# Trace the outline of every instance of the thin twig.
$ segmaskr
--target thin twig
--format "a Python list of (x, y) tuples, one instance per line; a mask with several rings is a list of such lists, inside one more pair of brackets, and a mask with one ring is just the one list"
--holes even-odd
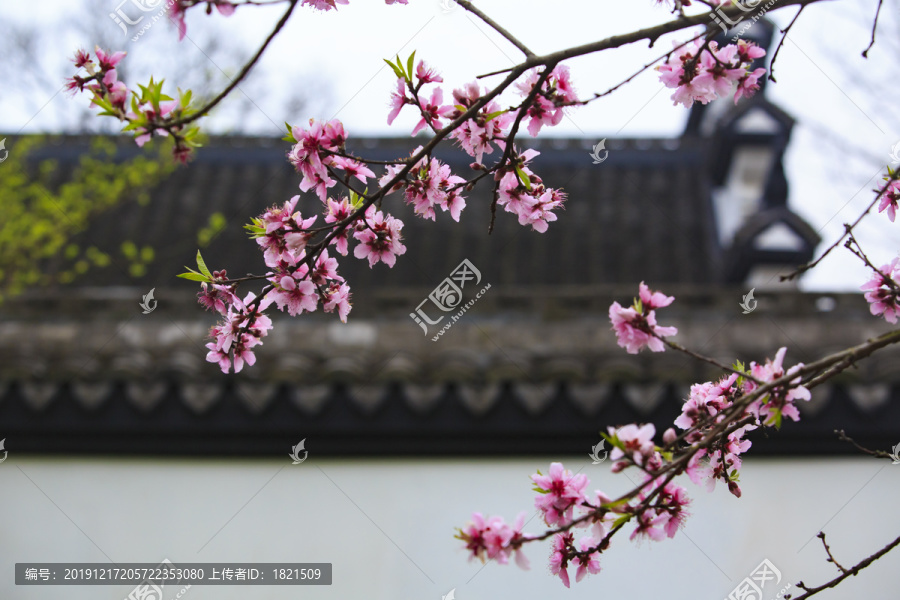
[[(860, 562), (832, 580), (820, 586), (812, 588), (807, 587), (802, 581), (798, 583), (798, 587), (804, 590), (806, 593), (790, 600), (804, 600), (826, 589), (835, 587), (842, 581), (851, 575), (855, 575), (865, 568), (900, 544), (900, 537), (897, 538), (877, 552)], [(789, 597), (785, 596), (786, 600)]]
[(176, 126), (188, 124), (204, 116), (233, 91), (233, 90), (247, 75), (251, 71), (271, 42), (282, 29), (289, 19), (299, 0), (290, 0), (290, 5), (285, 13), (254, 56), (245, 65), (229, 85), (206, 105), (190, 116), (172, 123), (169, 125)]
[(468, 0), (456, 0), (456, 3), (468, 11), (474, 14), (491, 27), (525, 54), (526, 57), (532, 57), (536, 55), (520, 41), (505, 29), (488, 16), (482, 11), (476, 7)]
[(783, 46), (789, 32), (803, 11), (806, 7), (806, 5), (801, 5), (798, 11), (785, 29), (780, 30), (783, 35), (776, 48), (769, 65), (769, 70), (768, 79), (777, 83), (774, 77), (774, 70), (775, 62), (781, 49)]
[(874, 18), (871, 33), (871, 39), (870, 43), (866, 49), (862, 53), (863, 58), (868, 58), (868, 53), (870, 49), (874, 46), (877, 26), (883, 2), (883, 0), (879, 0), (879, 2), (876, 10), (876, 14)]

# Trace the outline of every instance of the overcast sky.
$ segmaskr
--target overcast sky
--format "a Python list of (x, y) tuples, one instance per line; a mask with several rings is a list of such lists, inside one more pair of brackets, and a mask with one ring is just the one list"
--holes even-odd
[[(327, 14), (301, 7), (264, 56), (260, 67), (265, 76), (247, 89), (252, 108), (231, 114), (226, 104), (211, 128), (227, 132), (240, 117), (254, 133), (280, 135), (283, 121), (302, 122), (309, 118), (341, 118), (350, 135), (407, 135), (415, 121), (411, 112), (387, 127), (387, 100), (395, 78), (381, 59), (414, 51), (444, 74), (446, 93), (480, 74), (513, 65), (522, 55), (510, 44), (459, 7), (442, 6), (442, 0), (410, 0), (409, 6), (388, 6), (377, 0), (355, 0)], [(859, 56), (870, 38), (864, 19), (873, 17), (878, 0), (861, 0), (853, 2), (830, 2), (808, 8), (792, 30), (775, 66), (778, 83), (769, 87), (770, 98), (799, 120), (787, 158), (791, 205), (824, 237), (820, 252), (872, 198), (871, 190), (879, 181), (893, 146), (900, 138), (900, 115), (880, 107), (877, 101), (897, 95), (886, 80), (892, 54), (883, 42), (876, 45), (867, 62)], [(110, 17), (121, 1), (43, 0), (37, 12), (31, 3), (0, 2), (0, 22), (28, 23), (52, 33), (34, 60), (34, 68), (52, 74), (77, 46), (92, 47), (96, 41), (73, 25), (86, 20), (137, 58), (141, 54), (159, 78), (177, 61), (201, 55), (207, 36), (217, 32), (219, 40), (235, 43), (237, 55), (247, 57), (281, 15), (285, 7), (242, 7), (230, 18), (190, 10), (187, 38), (179, 44), (173, 27), (160, 20), (137, 41), (122, 32)], [(560, 2), (480, 0), (478, 5), (539, 54), (664, 22), (670, 14), (650, 0), (571, 0)], [(576, 136), (596, 140), (606, 137), (666, 137), (679, 135), (688, 111), (674, 106), (652, 70), (610, 96), (573, 111), (557, 128), (543, 130), (542, 135)], [(645, 43), (569, 61), (575, 85), (582, 97), (608, 89), (686, 36), (678, 34), (661, 38), (653, 49)], [(88, 104), (86, 96), (73, 100), (54, 92), (0, 94), (0, 133), (57, 131), (74, 103)], [(807, 277), (803, 284), (806, 289), (853, 290), (868, 278), (864, 267), (843, 250)], [(896, 227), (882, 215), (873, 215), (860, 230), (860, 238), (876, 263), (885, 262), (898, 253)], [(288, 114), (279, 98), (297, 89), (319, 98), (304, 114)], [(900, 2), (888, 0), (883, 9), (882, 39), (896, 35)], [(768, 13), (778, 25), (785, 26), (797, 11), (796, 7)], [(212, 65), (215, 72), (233, 73), (241, 66), (240, 62)], [(139, 13), (128, 0), (121, 9), (135, 18)], [(171, 81), (172, 86), (191, 87), (191, 81)]]

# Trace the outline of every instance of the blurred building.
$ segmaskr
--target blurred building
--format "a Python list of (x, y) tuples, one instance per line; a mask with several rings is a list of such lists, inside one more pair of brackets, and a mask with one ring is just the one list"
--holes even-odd
[[(287, 144), (271, 138), (216, 138), (153, 192), (147, 206), (127, 203), (101, 216), (83, 238), (115, 257), (124, 241), (155, 248), (155, 257), (141, 278), (133, 278), (116, 265), (92, 271), (71, 286), (34, 290), (0, 307), (0, 433), (13, 460), (67, 481), (59, 464), (88, 466), (93, 475), (80, 483), (108, 496), (121, 485), (149, 487), (153, 498), (173, 480), (206, 482), (186, 503), (194, 512), (206, 510), (198, 497), (250, 498), (229, 488), (230, 479), (256, 487), (252, 457), (268, 468), (335, 469), (349, 479), (393, 473), (401, 484), (385, 496), (356, 495), (328, 477), (342, 493), (309, 500), (322, 512), (348, 499), (390, 538), (377, 514), (403, 519), (403, 511), (382, 513), (398, 496), (413, 497), (422, 490), (397, 465), (406, 465), (420, 477), (459, 476), (476, 463), (478, 487), (434, 509), (457, 526), (482, 502), (530, 504), (528, 479), (496, 501), (490, 488), (509, 467), (567, 458), (585, 466), (602, 429), (632, 422), (652, 422), (660, 432), (672, 424), (691, 384), (719, 376), (707, 365), (670, 351), (631, 356), (618, 347), (606, 313), (611, 302), (630, 303), (641, 280), (678, 298), (657, 316), (662, 324), (678, 326), (677, 342), (724, 362), (763, 360), (785, 345), (788, 364), (811, 361), (887, 330), (858, 295), (806, 293), (778, 277), (812, 257), (820, 237), (790, 207), (782, 160), (794, 120), (760, 94), (735, 106), (729, 100), (693, 109), (685, 134), (676, 139), (522, 140), (541, 152), (532, 165), (548, 186), (565, 188), (569, 201), (544, 235), (519, 226), (512, 215), (499, 211), (489, 236), (491, 192), (485, 181), (469, 194), (460, 224), (440, 212), (435, 223), (416, 218), (398, 195), (387, 200), (384, 208), (403, 220), (406, 251), (393, 269), (342, 256), (339, 271), (351, 284), (354, 306), (347, 324), (321, 312), (292, 319), (270, 309), (276, 327), (257, 350), (257, 364), (234, 376), (205, 361), (206, 332), (216, 319), (196, 304), (196, 285), (174, 277), (194, 262), (199, 232), (218, 211), (228, 225), (201, 249), (209, 267), (236, 276), (265, 271), (261, 253), (241, 228), (251, 217), (298, 194), (299, 176), (285, 159)], [(758, 481), (791, 482), (779, 469), (811, 455), (857, 454), (833, 432), (842, 428), (863, 444), (885, 450), (900, 440), (900, 380), (896, 351), (887, 350), (815, 389), (799, 423), (753, 437), (752, 455), (793, 460), (759, 462)], [(777, 548), (779, 537), (753, 538), (755, 524), (724, 523), (746, 549), (692, 590), (724, 595), (761, 560), (758, 548)], [(409, 568), (392, 537), (377, 561), (384, 584), (368, 594), (376, 598), (405, 596)], [(349, 150), (368, 159), (389, 160), (408, 155), (415, 139), (355, 139)], [(66, 136), (34, 153), (33, 160), (54, 159), (66, 170), (86, 151), (88, 139)], [(332, 560), (347, 593), (366, 593), (341, 562), (339, 539), (318, 542), (323, 554), (300, 552), (304, 560)], [(255, 558), (276, 562), (266, 551), (290, 547), (263, 513), (248, 517), (268, 544), (247, 542)], [(15, 560), (49, 560), (37, 552), (50, 541), (25, 541), (26, 531), (7, 514), (3, 530), (27, 551)], [(208, 559), (177, 534), (177, 541), (153, 540), (174, 561)], [(8, 463), (0, 471), (22, 502), (43, 502)], [(464, 173), (470, 157), (448, 146), (434, 155)], [(74, 560), (83, 541), (74, 533), (55, 549), (58, 560)], [(106, 558), (148, 563), (165, 557), (141, 555), (149, 530), (129, 554)], [(299, 468), (288, 456), (302, 439), (312, 461)], [(103, 513), (81, 506), (98, 528), (115, 535)], [(271, 510), (308, 502), (279, 492)], [(833, 477), (851, 474), (867, 462), (852, 461), (834, 467)], [(304, 535), (318, 541), (330, 532), (304, 520)], [(766, 501), (761, 493), (745, 502), (743, 510), (762, 511)], [(138, 303), (152, 288), (157, 305), (146, 315)], [(443, 531), (427, 547), (454, 546), (449, 531)], [(133, 497), (130, 509), (166, 511)], [(302, 199), (303, 214), (317, 213), (317, 199)], [(182, 528), (202, 527), (174, 508)], [(14, 597), (52, 597), (34, 587)], [(90, 546), (77, 559), (104, 561)], [(251, 561), (231, 537), (226, 549)], [(485, 581), (515, 578), (516, 574), (494, 572)], [(820, 560), (810, 543), (804, 565)], [(139, 151), (124, 140), (120, 158)], [(783, 567), (794, 581), (807, 573)], [(198, 599), (220, 590), (191, 590)], [(167, 457), (202, 459), (173, 464)], [(871, 553), (864, 532), (858, 546)], [(541, 585), (559, 586), (540, 573)]]

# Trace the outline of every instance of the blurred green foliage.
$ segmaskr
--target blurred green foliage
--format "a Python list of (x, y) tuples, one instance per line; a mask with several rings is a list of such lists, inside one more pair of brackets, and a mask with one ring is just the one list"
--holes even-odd
[[(143, 154), (130, 159), (113, 161), (117, 146), (111, 138), (96, 138), (91, 141), (90, 151), (80, 158), (77, 166), (63, 178), (55, 160), (28, 161), (28, 156), (48, 142), (44, 136), (24, 136), (16, 139), (6, 159), (0, 166), (0, 302), (31, 287), (70, 283), (93, 268), (108, 267), (112, 261), (110, 256), (94, 246), (75, 243), (76, 236), (87, 229), (94, 217), (126, 200), (146, 204), (150, 199), (150, 190), (176, 168), (167, 144), (157, 144), (158, 154)], [(154, 250), (150, 246), (140, 247), (127, 241), (121, 249), (129, 274), (139, 278), (153, 259)]]

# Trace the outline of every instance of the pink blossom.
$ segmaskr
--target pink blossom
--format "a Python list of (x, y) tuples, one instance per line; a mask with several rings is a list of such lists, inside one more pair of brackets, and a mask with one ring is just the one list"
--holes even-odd
[(568, 560), (568, 554), (572, 546), (574, 539), (573, 534), (567, 532), (554, 535), (551, 548), (551, 553), (549, 561), (550, 570), (552, 574), (559, 576), (565, 587), (570, 588), (570, 583), (569, 576), (567, 572)]
[(302, 0), (301, 5), (306, 5), (311, 6), (316, 9), (326, 11), (336, 9), (338, 4), (343, 5), (349, 4), (349, 0)]
[[(95, 47), (95, 54), (98, 60), (98, 64), (101, 71), (105, 72), (114, 69), (122, 59), (126, 56), (127, 52), (120, 51), (110, 54), (98, 47)], [(76, 57), (80, 60), (83, 55), (83, 51), (81, 56)]]
[(869, 304), (871, 315), (881, 315), (887, 322), (895, 324), (900, 314), (900, 303), (898, 299), (899, 294), (897, 281), (900, 277), (900, 257), (893, 259), (891, 263), (882, 265), (878, 272), (874, 272), (871, 279), (860, 288), (865, 291), (864, 297)]
[(440, 87), (436, 87), (432, 92), (430, 100), (421, 103), (420, 106), (422, 117), (412, 131), (413, 136), (426, 127), (426, 125), (434, 129), (438, 129), (441, 125), (439, 119), (456, 110), (453, 106), (441, 106), (443, 99), (443, 93)]
[(356, 160), (344, 157), (333, 157), (332, 164), (336, 167), (344, 170), (347, 175), (351, 177), (355, 177), (364, 184), (367, 182), (367, 178), (374, 178), (375, 174), (368, 167)]
[(541, 511), (545, 522), (549, 525), (558, 525), (563, 526), (571, 522), (575, 506), (586, 500), (585, 489), (588, 484), (587, 476), (583, 474), (572, 475), (571, 471), (565, 469), (561, 463), (555, 462), (550, 465), (549, 475), (543, 475), (539, 472), (531, 477), (539, 494), (535, 499), (535, 507)]
[(212, 284), (211, 287), (204, 281), (201, 285), (201, 292), (198, 293), (198, 302), (208, 310), (214, 310), (225, 316), (230, 308), (237, 301), (237, 297), (233, 292), (233, 286), (229, 286), (218, 284)]
[(390, 102), (391, 109), (388, 115), (387, 124), (391, 125), (405, 105), (413, 103), (413, 100), (406, 95), (407, 84), (405, 80), (399, 77), (396, 83), (396, 91), (391, 93)]
[[(751, 413), (760, 416), (765, 416), (764, 424), (768, 426), (775, 425), (780, 425), (781, 417), (786, 416), (795, 421), (799, 421), (799, 412), (794, 404), (794, 400), (809, 400), (811, 395), (808, 389), (802, 386), (787, 388), (778, 385), (762, 398), (756, 400), (747, 408)], [(778, 350), (774, 361), (767, 360), (763, 366), (754, 362), (750, 365), (750, 374), (763, 383), (770, 382), (792, 374), (804, 366), (801, 362), (785, 371), (782, 365), (787, 347), (783, 347)], [(747, 382), (746, 391), (753, 391), (757, 387), (755, 383)], [(802, 379), (798, 376), (790, 380), (793, 385), (797, 383)]]
[(330, 153), (341, 151), (346, 140), (346, 135), (341, 122), (335, 119), (324, 123), (310, 119), (310, 127), (307, 129), (297, 126), (292, 127), (292, 135), (297, 142), (292, 148), (288, 155), (288, 159), (303, 176), (300, 186), (303, 191), (315, 188), (320, 198), (324, 203), (327, 196), (327, 189), (336, 183), (331, 179), (326, 166), (333, 163), (335, 157)]
[(887, 215), (890, 221), (894, 222), (900, 201), (900, 180), (890, 180), (880, 200), (878, 211), (881, 212), (887, 210)]
[[(584, 556), (578, 555), (573, 558), (573, 562), (578, 564), (578, 568), (576, 572), (576, 582), (581, 582), (588, 573), (593, 574), (599, 573), (601, 569), (599, 561), (600, 552), (596, 551)], [(582, 552), (585, 552), (592, 548), (597, 542), (591, 537), (586, 537), (579, 540), (579, 545)]]
[(331, 282), (325, 292), (325, 301), (322, 308), (326, 312), (333, 312), (336, 307), (341, 321), (345, 323), (352, 306), (350, 302), (350, 286), (344, 283)]
[(81, 49), (76, 50), (74, 58), (72, 60), (74, 63), (76, 68), (80, 69), (88, 65), (93, 63), (89, 53)]
[[(511, 124), (513, 117), (507, 112), (502, 112), (499, 106), (494, 100), (484, 106), (474, 117), (466, 121), (451, 133), (450, 137), (456, 140), (467, 153), (481, 163), (484, 154), (491, 154), (493, 150), (491, 142), (502, 143), (499, 139), (505, 136), (505, 130)], [(481, 88), (477, 82), (473, 82), (453, 91), (453, 110), (447, 112), (446, 117), (454, 119), (460, 116), (477, 102), (481, 96)]]
[(655, 452), (655, 445), (653, 441), (655, 434), (655, 428), (653, 424), (645, 424), (639, 427), (633, 423), (622, 427), (617, 430), (612, 427), (607, 428), (609, 435), (615, 437), (622, 445), (624, 449), (617, 446), (610, 452), (610, 460), (617, 460), (626, 456), (632, 459), (636, 464), (640, 465)]
[(666, 536), (665, 530), (660, 527), (664, 527), (668, 519), (666, 516), (656, 516), (653, 510), (649, 509), (639, 513), (636, 518), (637, 524), (629, 539), (634, 541), (635, 538), (648, 539), (655, 541), (662, 541)]
[(657, 67), (661, 83), (676, 90), (671, 97), (675, 104), (682, 104), (688, 108), (696, 101), (706, 104), (735, 90), (735, 103), (741, 97), (749, 97), (759, 89), (758, 79), (765, 73), (765, 69), (759, 68), (751, 72), (749, 68), (754, 60), (765, 55), (765, 50), (751, 43), (741, 40), (737, 45), (731, 44), (719, 48), (716, 42), (710, 42), (706, 46), (702, 38), (683, 45), (675, 41), (676, 48), (664, 63)]
[(416, 68), (416, 77), (422, 85), (429, 83), (439, 83), (443, 82), (443, 78), (431, 67), (427, 66), (423, 60), (420, 60)]
[(733, 373), (716, 383), (709, 382), (692, 385), (689, 398), (682, 407), (682, 413), (673, 423), (678, 427), (685, 430), (693, 428), (706, 419), (716, 416), (723, 410), (731, 406), (731, 396), (738, 392), (734, 386), (738, 375)]
[(296, 316), (305, 311), (312, 312), (316, 310), (318, 302), (315, 285), (310, 280), (299, 280), (300, 274), (296, 273), (289, 275), (285, 275), (279, 279), (277, 288), (271, 293), (274, 301), (280, 310), (287, 308), (287, 312), (292, 316)]
[(639, 286), (639, 297), (646, 310), (653, 310), (669, 306), (674, 300), (674, 296), (667, 296), (660, 292), (652, 292), (642, 280)]
[[(245, 363), (252, 366), (257, 359), (251, 349), (256, 346), (262, 344), (262, 339), (272, 327), (271, 321), (263, 312), (271, 302), (270, 298), (264, 298), (254, 307), (250, 308), (256, 298), (255, 294), (249, 292), (243, 301), (233, 298), (222, 323), (210, 329), (210, 335), (215, 341), (205, 345), (210, 350), (206, 356), (207, 361), (217, 363), (224, 373), (228, 373), (232, 362), (236, 373), (241, 371)], [(230, 353), (233, 361), (228, 361)]]
[[(353, 208), (348, 198), (344, 197), (338, 202), (329, 198), (326, 203), (327, 211), (325, 218), (325, 223), (337, 223), (349, 218), (353, 211)], [(331, 242), (342, 256), (346, 256), (348, 252), (348, 237), (351, 229), (348, 227), (342, 230), (340, 234), (336, 235)]]
[[(458, 221), (460, 212), (465, 205), (465, 201), (456, 189), (452, 193), (454, 198), (448, 198), (449, 190), (466, 181), (462, 178), (452, 174), (449, 165), (440, 163), (436, 158), (432, 158), (427, 169), (421, 168), (416, 171), (416, 177), (409, 182), (405, 192), (407, 204), (413, 204), (415, 213), (427, 219), (435, 220), (434, 206), (440, 206), (444, 211), (451, 210), (451, 216)], [(450, 205), (451, 200), (456, 206)], [(457, 211), (454, 217), (453, 210)]]
[[(625, 348), (629, 354), (636, 354), (645, 346), (655, 352), (661, 352), (665, 350), (665, 346), (660, 338), (677, 334), (677, 328), (657, 325), (655, 311), (639, 304), (624, 309), (618, 302), (613, 302), (609, 310), (609, 317), (617, 337), (618, 345)], [(651, 303), (663, 301), (658, 296), (650, 294)], [(667, 306), (670, 302), (668, 297), (664, 297)]]
[(375, 211), (375, 206), (370, 206), (366, 213), (364, 228), (354, 233), (354, 238), (360, 242), (354, 250), (354, 255), (358, 258), (368, 258), (370, 268), (380, 261), (393, 268), (397, 256), (406, 253), (406, 248), (401, 242), (402, 238), (401, 231), (403, 222), (389, 215), (385, 215), (380, 211)]
[[(526, 110), (526, 114), (530, 119), (528, 126), (528, 131), (533, 137), (538, 134), (543, 125), (557, 125), (564, 115), (563, 108), (577, 102), (577, 97), (571, 82), (568, 66), (558, 65), (551, 72), (542, 84), (540, 91)], [(515, 85), (523, 96), (529, 95), (540, 78), (540, 74), (536, 70), (532, 70), (526, 77), (524, 81)]]
[(528, 569), (528, 560), (520, 551), (521, 542), (529, 537), (521, 533), (526, 512), (522, 511), (518, 516), (515, 522), (512, 526), (505, 523), (502, 517), (497, 516), (485, 519), (483, 515), (477, 512), (472, 515), (472, 521), (464, 529), (460, 529), (456, 537), (466, 543), (466, 549), (470, 551), (470, 560), (478, 557), (483, 563), (486, 559), (495, 560), (500, 564), (508, 564), (509, 555), (515, 552), (515, 561), (523, 569)]

